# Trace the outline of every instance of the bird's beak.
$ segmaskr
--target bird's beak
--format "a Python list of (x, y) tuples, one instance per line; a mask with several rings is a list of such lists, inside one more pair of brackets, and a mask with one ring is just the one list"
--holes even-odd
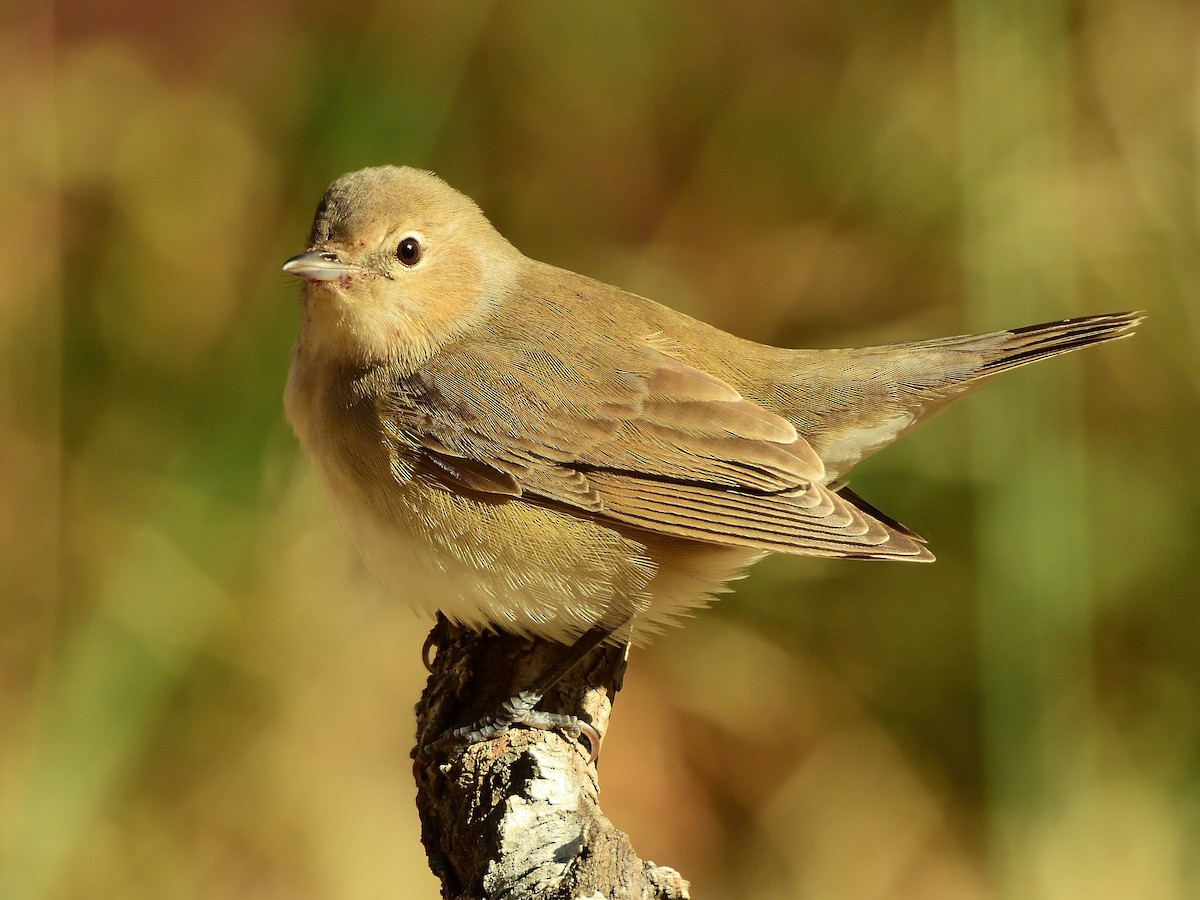
[(282, 271), (310, 282), (323, 282), (336, 281), (365, 271), (362, 267), (342, 262), (335, 253), (328, 251), (311, 251), (300, 254), (289, 259), (283, 264)]

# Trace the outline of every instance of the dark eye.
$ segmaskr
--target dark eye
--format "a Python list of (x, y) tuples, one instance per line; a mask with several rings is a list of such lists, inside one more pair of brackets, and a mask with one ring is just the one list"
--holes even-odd
[(406, 266), (414, 266), (420, 261), (422, 254), (422, 249), (418, 240), (414, 237), (407, 237), (398, 244), (396, 251), (396, 255), (399, 261)]

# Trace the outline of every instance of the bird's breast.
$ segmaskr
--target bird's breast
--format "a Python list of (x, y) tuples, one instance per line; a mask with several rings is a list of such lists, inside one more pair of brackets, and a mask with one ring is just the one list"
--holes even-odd
[(599, 622), (617, 627), (634, 620), (634, 640), (646, 637), (687, 610), (703, 604), (761, 552), (664, 538), (623, 530), (598, 518), (527, 498), (488, 497), (459, 490), (430, 476), (430, 467), (421, 464), (421, 436), (398, 433), (396, 422), (381, 422), (377, 404), (359, 388), (347, 388), (346, 379), (293, 367), (286, 394), (287, 414), (310, 458), (322, 491), (368, 567), (396, 598), (423, 613), (443, 612), (449, 619), (476, 629), (495, 628), (567, 642)]
[(471, 496), (419, 473), (419, 435), (409, 441), (378, 419), (377, 404), (334, 379), (294, 365), (285, 396), (288, 416), (310, 458), (323, 493), (367, 565), (392, 594), (415, 609), (431, 614), (439, 610), (455, 621), (476, 628), (495, 628), (565, 640), (604, 620), (618, 624), (639, 606), (648, 606), (655, 567), (643, 544), (599, 523), (535, 503)]

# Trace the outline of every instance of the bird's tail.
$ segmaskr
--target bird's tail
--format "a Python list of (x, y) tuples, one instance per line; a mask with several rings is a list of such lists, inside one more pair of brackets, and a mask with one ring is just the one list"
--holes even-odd
[(985, 378), (1028, 363), (1055, 356), (1088, 346), (1130, 336), (1145, 316), (1140, 311), (1087, 316), (980, 335), (959, 336), (920, 342), (919, 346), (956, 351), (977, 351), (983, 358), (983, 362), (973, 374), (973, 378)]
[[(864, 458), (883, 448), (960, 396), (970, 392), (1001, 373), (1022, 365), (1130, 335), (1144, 316), (1139, 312), (1096, 315), (984, 334), (965, 335), (852, 350), (822, 351), (797, 351), (800, 371), (785, 392), (784, 414), (789, 415), (823, 461), (829, 481), (840, 478)], [(846, 402), (847, 384), (853, 386), (852, 402)]]

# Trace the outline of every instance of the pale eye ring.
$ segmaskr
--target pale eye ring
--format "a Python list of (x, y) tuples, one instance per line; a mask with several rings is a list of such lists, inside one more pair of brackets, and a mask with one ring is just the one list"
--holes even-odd
[(396, 258), (404, 265), (410, 267), (414, 266), (421, 260), (423, 251), (420, 242), (417, 237), (410, 235), (401, 240), (397, 246), (396, 251)]

